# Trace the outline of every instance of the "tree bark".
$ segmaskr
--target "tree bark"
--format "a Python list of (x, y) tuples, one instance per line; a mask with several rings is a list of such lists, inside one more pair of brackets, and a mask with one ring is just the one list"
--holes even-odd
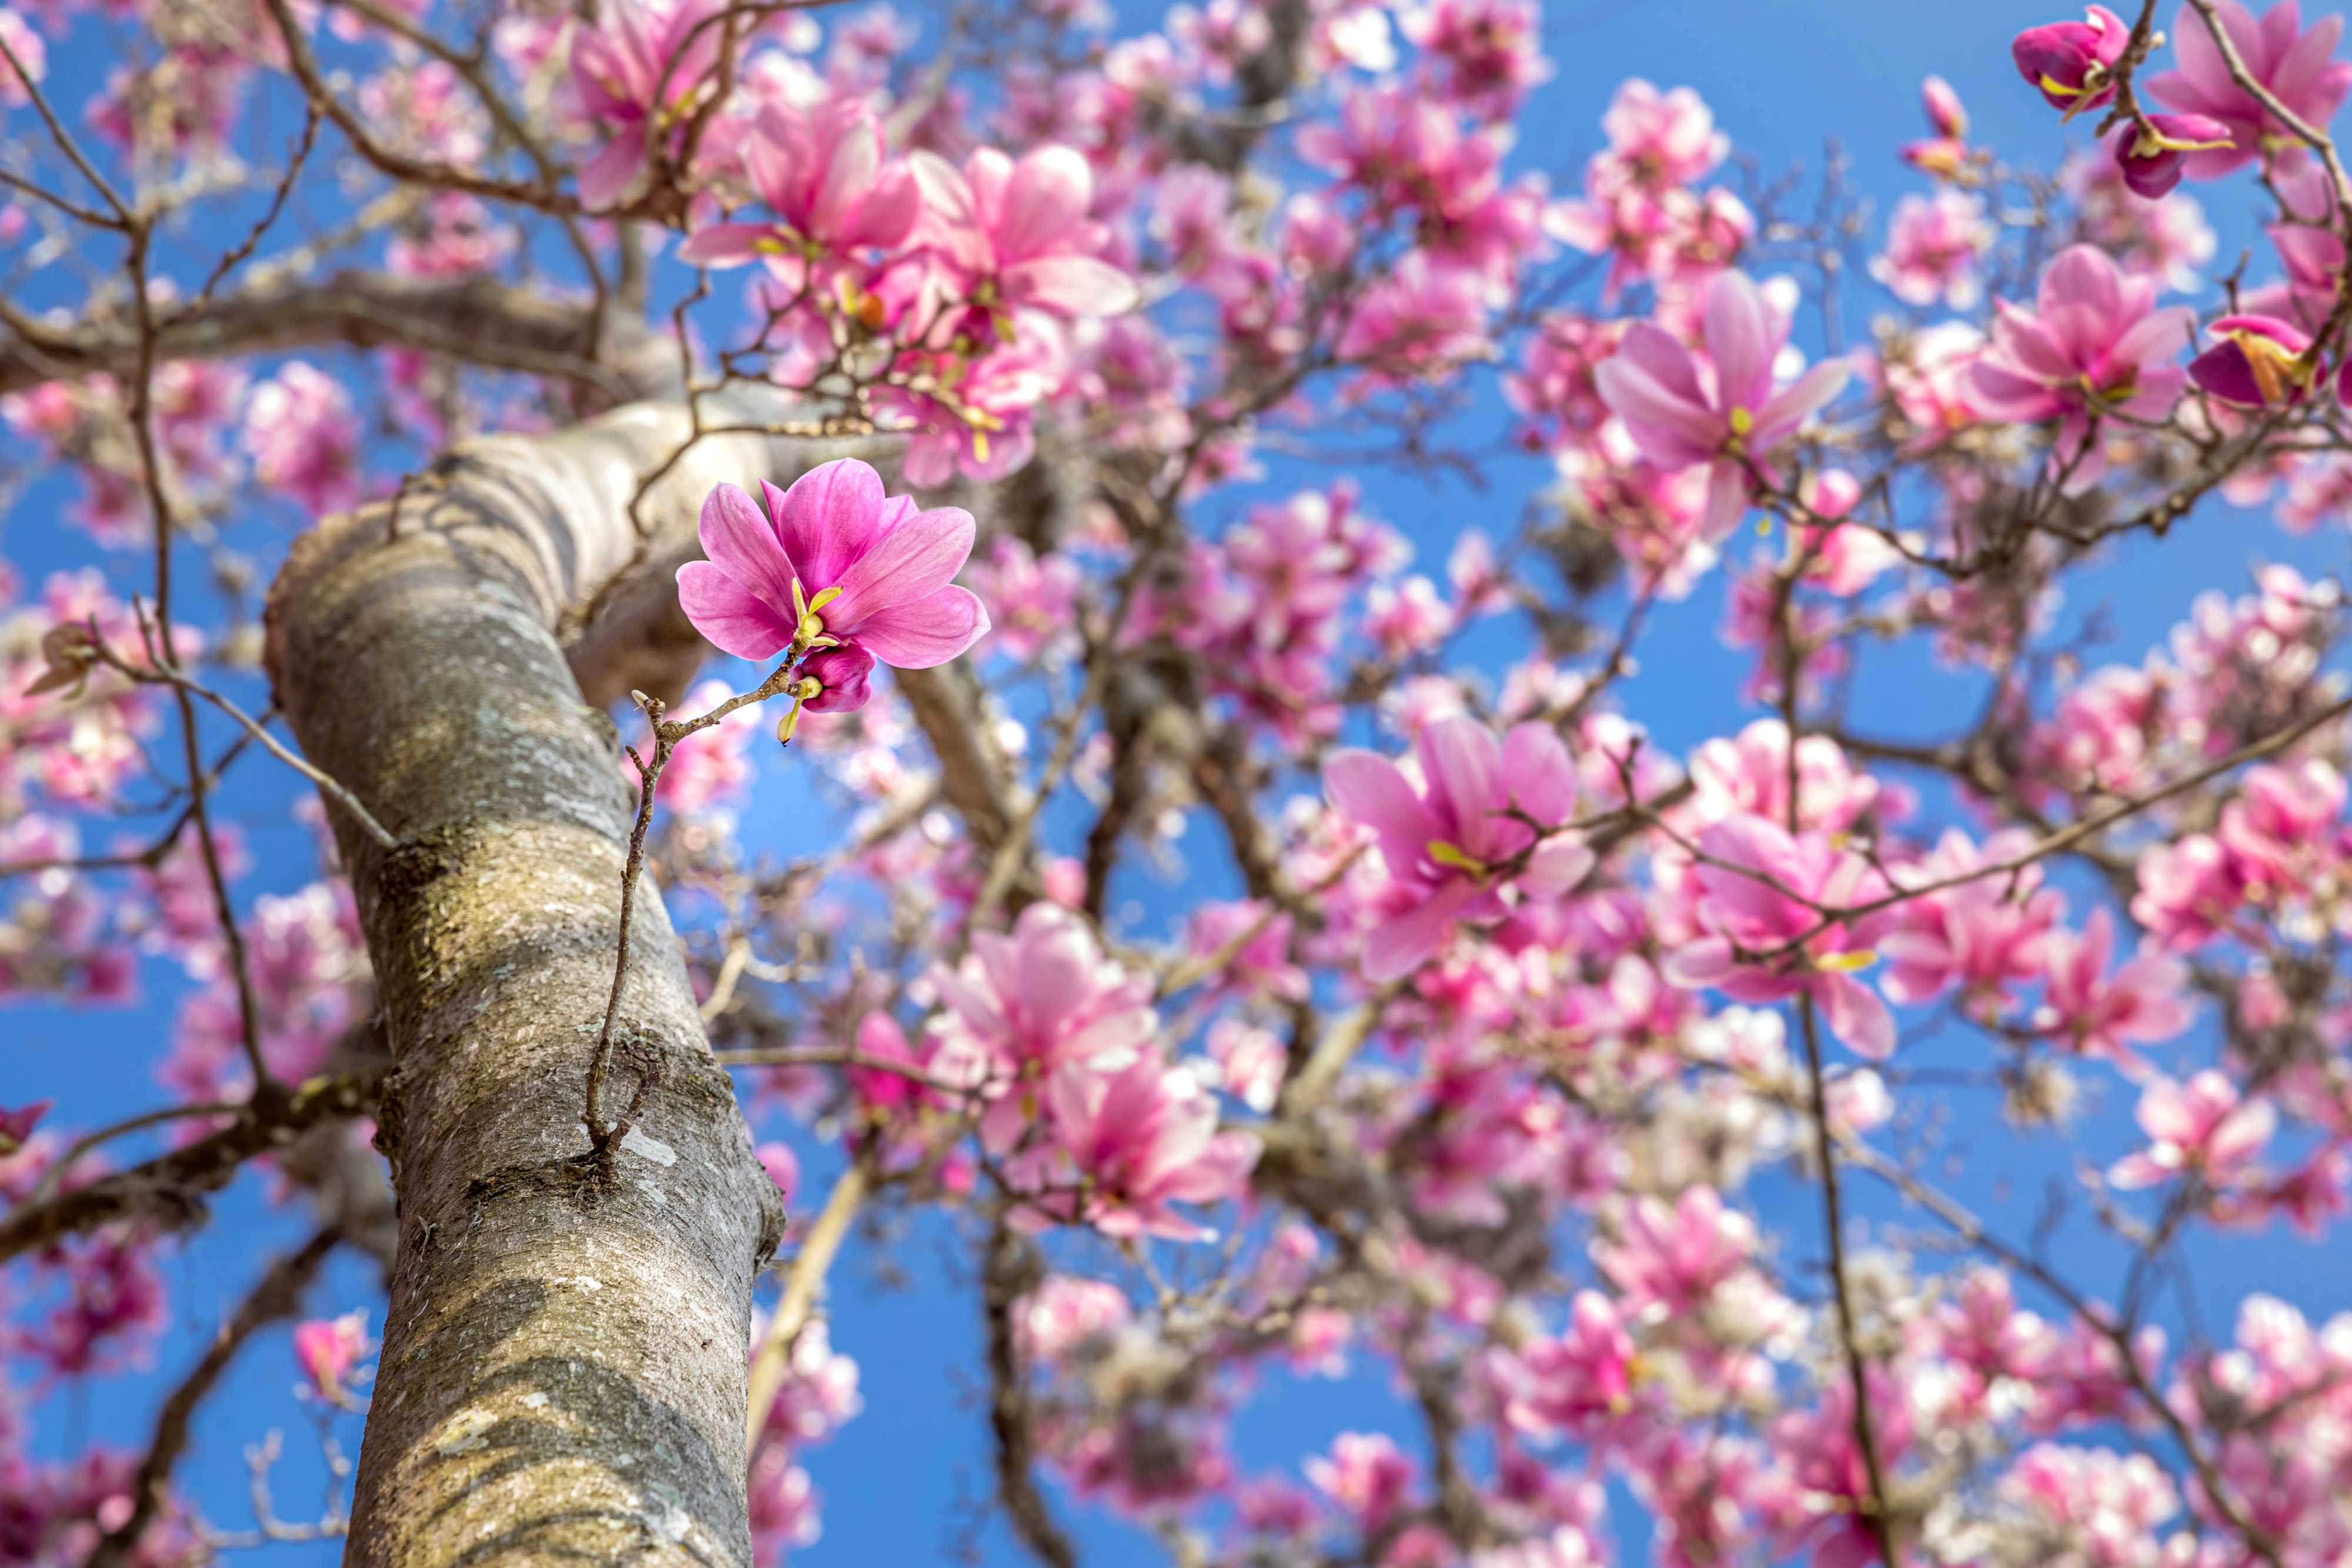
[[(268, 660), (279, 703), (309, 758), (354, 792), (401, 842), (388, 852), (340, 820), (336, 828), (375, 967), (395, 1066), (379, 1116), (379, 1143), (392, 1161), (399, 1233), (383, 1346), (358, 1471), (347, 1563), (396, 1568), (512, 1563), (748, 1563), (751, 1550), (744, 1486), (745, 1371), (752, 1285), (780, 1235), (777, 1196), (752, 1155), (727, 1075), (711, 1061), (676, 936), (651, 877), (639, 885), (612, 1086), (621, 1103), (650, 1075), (636, 1129), (606, 1167), (588, 1157), (583, 1083), (612, 978), (632, 798), (609, 722), (582, 695), (685, 681), (702, 653), (658, 581), (692, 546), (694, 514), (713, 482), (782, 477), (849, 449), (740, 434), (705, 438), (645, 497), (632, 523), (631, 497), (690, 433), (683, 406), (639, 403), (549, 437), (486, 439), (457, 448), (397, 500), (326, 521), (297, 543), (269, 597)], [(705, 426), (775, 413), (705, 401)]]

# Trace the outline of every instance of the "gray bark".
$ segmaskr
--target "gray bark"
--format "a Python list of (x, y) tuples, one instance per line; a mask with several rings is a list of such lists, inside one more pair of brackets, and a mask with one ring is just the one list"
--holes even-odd
[(711, 1061), (677, 941), (651, 877), (639, 885), (609, 1105), (654, 1075), (634, 1133), (608, 1168), (587, 1157), (583, 1083), (611, 980), (632, 797), (601, 702), (631, 685), (675, 690), (702, 654), (662, 584), (692, 543), (693, 516), (713, 482), (782, 477), (837, 451), (746, 435), (705, 438), (640, 505), (644, 540), (628, 512), (637, 484), (685, 440), (689, 422), (677, 405), (636, 404), (552, 436), (472, 442), (410, 486), (395, 521), (383, 505), (327, 521), (297, 543), (270, 595), (268, 659), (280, 705), (310, 759), (346, 785), (401, 841), (392, 852), (337, 822), (378, 980), (395, 1068), (378, 1122), (396, 1191), (398, 1238), (383, 1346), (358, 1469), (347, 1563), (395, 1568), (539, 1562), (748, 1563), (744, 1378), (752, 1283), (778, 1239), (779, 1211), (722, 1071)]

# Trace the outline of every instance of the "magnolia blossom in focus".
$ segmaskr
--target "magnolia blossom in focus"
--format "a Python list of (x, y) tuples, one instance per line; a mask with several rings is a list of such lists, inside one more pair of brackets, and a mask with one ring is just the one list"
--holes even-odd
[(1756, 479), (1772, 482), (1769, 457), (1794, 435), (1805, 418), (1837, 394), (1851, 369), (1842, 359), (1816, 365), (1776, 392), (1774, 367), (1788, 334), (1753, 283), (1741, 272), (1721, 274), (1708, 289), (1704, 319), (1704, 361), (1669, 334), (1648, 321), (1630, 326), (1616, 352), (1593, 372), (1601, 395), (1624, 422), (1643, 456), (1667, 469), (1708, 464), (1710, 484), (1704, 529), (1710, 540), (1722, 538), (1739, 518)]
[[(822, 687), (804, 699), (819, 712), (826, 692), (849, 690), (876, 661), (908, 669), (929, 668), (958, 656), (988, 631), (987, 612), (972, 594), (950, 581), (969, 558), (975, 531), (971, 514), (954, 507), (919, 511), (912, 497), (886, 497), (878, 473), (856, 459), (838, 459), (808, 471), (784, 491), (762, 481), (765, 512), (741, 488), (725, 483), (715, 487), (700, 510), (699, 536), (708, 559), (677, 569), (681, 604), (698, 630), (723, 651), (751, 660), (766, 660), (782, 651), (842, 650), (827, 665), (809, 671)], [(867, 655), (862, 665), (848, 651)]]
[(2195, 313), (2187, 307), (2156, 308), (2157, 282), (2142, 275), (2125, 276), (2111, 257), (2091, 246), (2077, 245), (2063, 252), (2042, 271), (2035, 310), (1999, 300), (1992, 344), (1974, 363), (1968, 392), (1982, 417), (2020, 422), (2059, 421), (2049, 465), (2070, 495), (2088, 490), (2105, 475), (2108, 461), (2099, 430), (2099, 416), (2112, 413), (2147, 421), (2159, 420), (2170, 411), (2184, 383), (2184, 371), (2171, 361), (2189, 342)]
[(1373, 830), (1402, 907), (1367, 936), (1360, 967), (1374, 981), (1403, 977), (1436, 953), (1461, 922), (1496, 918), (1507, 913), (1519, 896), (1553, 897), (1572, 888), (1592, 866), (1594, 857), (1579, 838), (1558, 831), (1572, 813), (1575, 793), (1574, 768), (1556, 731), (1536, 723), (1516, 726), (1499, 743), (1486, 727), (1464, 716), (1426, 725), (1415, 741), (1418, 780), (1384, 757), (1357, 748), (1336, 752), (1326, 765), (1325, 780), (1335, 807), (1353, 821)]
[[(2186, 152), (2186, 172), (2194, 179), (2217, 179), (2255, 160), (2291, 165), (2304, 156), (2304, 144), (2253, 96), (2239, 87), (2202, 12), (2184, 5), (2172, 34), (2178, 68), (2150, 77), (2146, 89), (2167, 106), (2221, 129), (2222, 135)], [(2216, 0), (2215, 8), (2247, 74), (2306, 125), (2326, 128), (2352, 88), (2352, 63), (2333, 57), (2345, 26), (2342, 16), (2329, 14), (2305, 29), (2297, 0), (2280, 0), (2257, 19), (2240, 0)]]

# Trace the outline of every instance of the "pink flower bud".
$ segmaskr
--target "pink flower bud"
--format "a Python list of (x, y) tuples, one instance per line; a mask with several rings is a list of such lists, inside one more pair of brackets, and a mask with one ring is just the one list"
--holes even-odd
[(13, 1155), (21, 1149), (37, 1124), (51, 1107), (53, 1102), (47, 1100), (34, 1101), (14, 1111), (0, 1107), (0, 1156)]
[(2096, 5), (2087, 7), (2087, 21), (2047, 24), (2024, 30), (2012, 42), (2012, 57), (2022, 78), (2040, 90), (2052, 106), (2066, 110), (2069, 115), (2105, 105), (2115, 97), (2111, 68), (2124, 56), (2130, 29), (2112, 10)]
[(2293, 323), (2271, 316), (2240, 315), (2218, 319), (2208, 329), (2221, 341), (2189, 362), (2189, 375), (2201, 390), (2223, 402), (2252, 408), (2279, 408), (2302, 402), (2325, 371), (2309, 335)]
[(840, 648), (821, 650), (808, 657), (801, 666), (803, 675), (818, 683), (820, 690), (804, 702), (809, 710), (821, 713), (854, 711), (865, 706), (870, 698), (870, 675), (876, 663), (874, 656), (854, 644)]
[(2158, 114), (2147, 117), (2146, 130), (2127, 124), (2114, 141), (2115, 156), (2126, 185), (2137, 194), (2153, 200), (2167, 194), (2180, 182), (2189, 153), (2230, 147), (2233, 142), (2230, 128), (2219, 120), (2201, 114)]
[(1956, 140), (1966, 137), (1968, 121), (1965, 110), (1955, 89), (1939, 76), (1929, 75), (1922, 83), (1922, 103), (1927, 116), (1939, 136)]

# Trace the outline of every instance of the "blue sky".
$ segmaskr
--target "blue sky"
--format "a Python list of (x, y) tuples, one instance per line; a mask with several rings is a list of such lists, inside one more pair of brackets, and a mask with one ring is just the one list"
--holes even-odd
[[(1924, 183), (1893, 156), (1895, 144), (1921, 134), (1918, 79), (1936, 71), (1954, 83), (1973, 114), (1972, 137), (2017, 162), (2055, 165), (2063, 132), (2008, 64), (2012, 32), (2066, 8), (2000, 0), (1961, 5), (1831, 0), (1562, 0), (1552, 6), (1545, 41), (1557, 72), (1525, 117), (1517, 160), (1572, 188), (1611, 92), (1628, 75), (1698, 88), (1738, 147), (1770, 176), (1796, 162), (1817, 167), (1831, 138), (1854, 153), (1853, 181), (1881, 210)], [(824, 1540), (800, 1557), (806, 1563), (925, 1563), (972, 1552), (982, 1564), (1024, 1561), (997, 1522), (973, 1522), (990, 1494), (968, 1243), (934, 1216), (895, 1237), (886, 1261), (905, 1281), (886, 1286), (875, 1254), (855, 1243), (833, 1285), (834, 1341), (862, 1365), (866, 1411), (806, 1461), (825, 1498)], [(299, 1234), (250, 1177), (220, 1199), (213, 1228), (167, 1262), (176, 1326), (156, 1349), (154, 1368), (44, 1406), (36, 1446), (59, 1455), (91, 1438), (141, 1444), (155, 1398), (248, 1282), (265, 1253)], [(2296, 540), (2259, 517), (2209, 507), (2158, 548), (2141, 541), (2070, 585), (2067, 619), (2104, 606), (2116, 632), (2110, 657), (2135, 663), (2208, 587), (2241, 592), (2257, 559), (2341, 571), (2341, 532)], [(160, 1055), (180, 990), (167, 969), (152, 966), (139, 1006), (94, 1013), (22, 1006), (0, 1015), (12, 1056), (3, 1100), (56, 1096), (63, 1121), (89, 1126), (158, 1102), (148, 1065)], [(279, 1469), (279, 1511), (297, 1518), (315, 1498), (317, 1469), (283, 1329), (250, 1346), (227, 1392), (205, 1408), (186, 1479), (219, 1523), (245, 1522), (243, 1448), (274, 1425), (287, 1428), (289, 1457)], [(1743, 663), (1717, 645), (1723, 574), (1658, 617), (1622, 700), (1675, 753), (1757, 716), (1737, 695)], [(1361, 1376), (1272, 1389), (1234, 1437), (1244, 1469), (1287, 1469), (1341, 1429), (1391, 1427), (1410, 1447), (1413, 1431), (1379, 1378)], [(1948, 1092), (1950, 1182), (2016, 1235), (2027, 1230), (2045, 1182), (2066, 1179), (2064, 1162), (2010, 1139), (1985, 1090)], [(1465, 518), (1505, 536), (1544, 467), (1517, 459), (1497, 464), (1483, 494), (1367, 469), (1360, 476), (1369, 509), (1404, 529), (1433, 572)], [(2274, 1289), (2319, 1314), (2346, 1300), (2352, 1267), (2332, 1251), (2273, 1237), (2200, 1241), (2192, 1251), (2210, 1321), (2248, 1290)], [(296, 781), (257, 761), (245, 768), (227, 803), (260, 862), (240, 894), (290, 889), (310, 876), (310, 837), (289, 815)], [(1862, 681), (1856, 722), (1889, 734), (1925, 734), (1964, 722), (1975, 687), (1918, 658), (1898, 658)], [(92, 559), (86, 538), (48, 518), (61, 490), (45, 485), (9, 519), (5, 556), (26, 580)], [(794, 764), (763, 752), (760, 789), (743, 813), (750, 844), (783, 854), (808, 848), (814, 830), (793, 810)], [(1818, 1197), (1814, 1189), (1768, 1175), (1749, 1193), (1791, 1272), (1818, 1254)], [(1151, 1561), (1158, 1548), (1090, 1512), (1066, 1508), (1093, 1563)], [(1192, 895), (1130, 864), (1116, 898), (1151, 929)], [(2227, 259), (2252, 238), (2250, 188), (2228, 184), (2201, 191)], [(376, 1301), (366, 1271), (344, 1260), (311, 1299), (320, 1312)], [(2094, 1159), (2120, 1154), (2127, 1101), (2116, 1092), (2084, 1129)], [(1918, 1064), (1983, 1065), (1983, 1047), (1950, 1033), (1918, 1051)], [(295, 520), (281, 514), (241, 525), (254, 552), (273, 564)], [(2114, 1280), (2095, 1232), (2067, 1238), (2082, 1280)], [(143, 561), (121, 556), (103, 561), (119, 588), (144, 587)], [(105, 61), (57, 59), (61, 99)], [(332, 1562), (331, 1546), (269, 1548), (282, 1563)], [(1328, 476), (1277, 464), (1270, 494)], [(1212, 502), (1202, 521), (1218, 527), (1239, 508), (1237, 500)], [(800, 1135), (814, 1193), (824, 1165)], [(1476, 417), (1499, 421), (1499, 400), (1486, 396)], [(1622, 1497), (1613, 1508), (1622, 1529), (1633, 1521)], [(1862, 1185), (1867, 1212), (1888, 1212)]]

